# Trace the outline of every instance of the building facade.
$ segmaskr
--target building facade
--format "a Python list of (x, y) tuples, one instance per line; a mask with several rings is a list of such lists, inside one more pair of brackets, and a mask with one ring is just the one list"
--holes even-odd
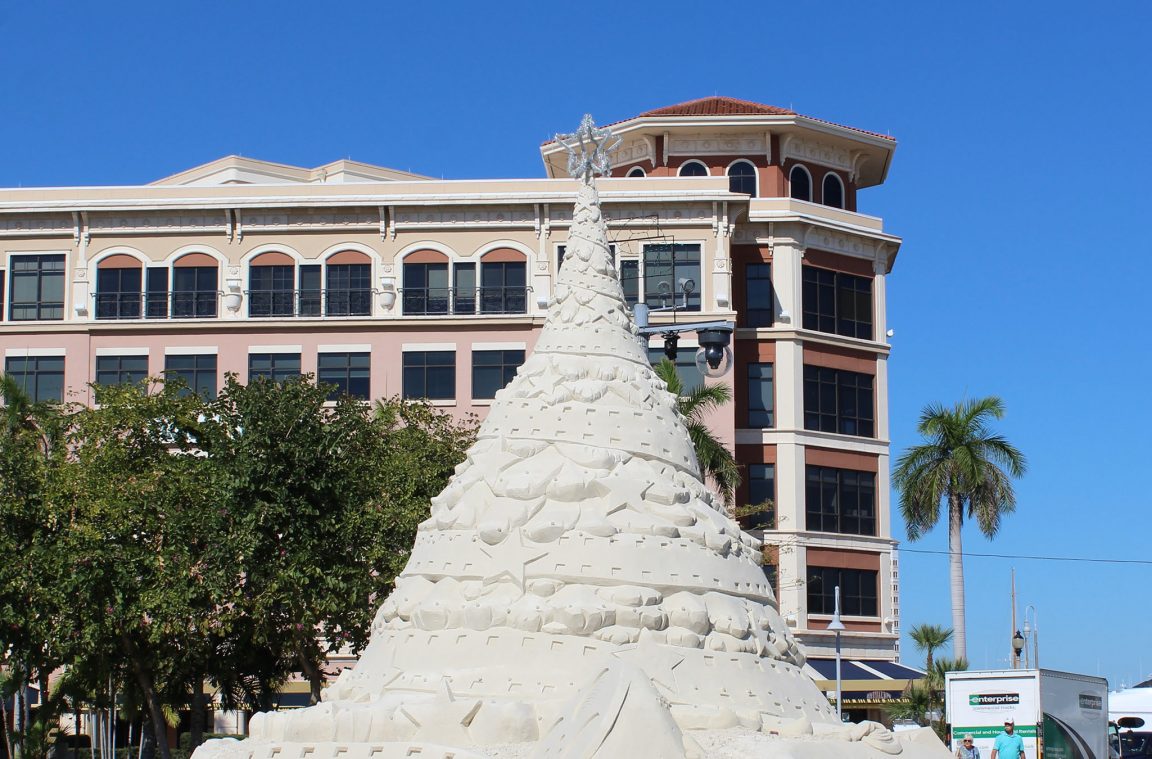
[[(345, 160), (310, 170), (231, 156), (142, 187), (0, 189), (0, 350), (6, 371), (38, 399), (91, 402), (89, 383), (129, 382), (168, 371), (203, 393), (213, 394), (230, 371), (241, 379), (309, 373), (365, 400), (397, 394), (425, 398), (454, 412), (481, 414), (533, 347), (565, 249), (575, 189), (559, 144), (541, 146), (547, 179), (442, 181)], [(895, 146), (891, 138), (806, 117), (787, 110), (725, 98), (708, 98), (649, 112), (613, 126), (623, 141), (600, 191), (627, 298), (650, 305), (653, 325), (722, 319), (736, 323), (730, 374), (736, 400), (709, 420), (746, 469), (737, 504), (767, 504), (747, 518), (768, 542), (768, 567), (784, 615), (817, 663), (830, 654), (833, 587), (841, 587), (845, 655), (896, 689), (899, 624), (898, 572), (890, 519), (885, 282), (901, 242), (876, 218), (857, 211), (858, 192), (884, 182)], [(688, 384), (699, 382), (691, 334), (681, 340), (676, 362)], [(654, 361), (665, 353), (657, 337), (650, 346)]]

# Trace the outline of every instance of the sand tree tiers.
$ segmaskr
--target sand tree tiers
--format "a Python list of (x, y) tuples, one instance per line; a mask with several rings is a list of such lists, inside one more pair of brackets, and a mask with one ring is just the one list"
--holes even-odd
[(249, 740), (208, 742), (195, 758), (262, 759), (436, 757), (656, 757), (727, 756), (817, 757), (948, 756), (932, 734), (898, 738), (874, 723), (844, 725), (803, 669), (804, 657), (781, 617), (760, 563), (760, 545), (729, 518), (703, 479), (675, 399), (649, 365), (613, 265), (595, 177), (606, 172), (612, 136), (586, 116), (576, 133), (559, 137), (569, 149), (571, 174), (578, 178), (572, 227), (553, 302), (534, 352), (496, 399), (473, 447), (419, 529), (410, 560), (375, 618), (372, 638), (359, 663), (325, 691), (322, 704), (296, 711), (255, 715)]

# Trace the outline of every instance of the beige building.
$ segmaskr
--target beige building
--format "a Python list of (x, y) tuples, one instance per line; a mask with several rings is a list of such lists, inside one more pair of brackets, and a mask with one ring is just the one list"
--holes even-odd
[[(90, 402), (89, 383), (130, 381), (164, 372), (179, 374), (202, 393), (213, 394), (228, 371), (241, 378), (309, 373), (365, 399), (401, 394), (479, 415), (533, 347), (564, 252), (575, 191), (561, 147), (549, 142), (540, 148), (548, 179), (444, 181), (345, 160), (310, 170), (231, 156), (140, 187), (0, 189), (0, 344), (5, 370), (38, 398)], [(710, 97), (642, 114), (612, 127), (622, 138), (611, 176), (599, 185), (628, 299), (650, 305), (653, 325), (718, 320), (735, 323), (731, 382), (736, 401), (710, 420), (746, 469), (741, 504), (774, 503), (750, 520), (771, 545), (769, 570), (784, 614), (812, 655), (814, 669), (827, 676), (833, 587), (841, 586), (845, 654), (850, 693), (898, 691), (908, 674), (897, 667), (899, 624), (898, 575), (890, 520), (885, 283), (900, 244), (878, 218), (857, 211), (858, 192), (885, 181), (895, 146), (893, 139), (750, 102)], [(695, 335), (683, 334), (677, 359), (688, 382), (704, 381), (694, 367)], [(650, 342), (654, 361), (664, 354), (658, 335)]]

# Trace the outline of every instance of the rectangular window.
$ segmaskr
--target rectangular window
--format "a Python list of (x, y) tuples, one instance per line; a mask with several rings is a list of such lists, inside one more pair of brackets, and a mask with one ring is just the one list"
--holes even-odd
[(41, 255), (17, 255), (11, 257), (11, 290), (9, 318), (13, 320), (62, 320), (64, 315), (65, 256), (60, 254)]
[(523, 364), (525, 357), (525, 350), (480, 350), (472, 352), (472, 398), (477, 399), (491, 399), (513, 379), (519, 366)]
[(6, 287), (5, 276), (6, 272), (4, 270), (0, 270), (0, 321), (5, 320), (5, 311)]
[(872, 278), (858, 276), (804, 265), (802, 278), (803, 316), (803, 328), (818, 331), (865, 339), (872, 339), (873, 326), (872, 317)]
[(178, 266), (173, 268), (172, 279), (172, 317), (177, 318), (214, 318), (217, 314), (218, 290), (218, 267)]
[(455, 400), (455, 376), (456, 372), (454, 351), (404, 351), (403, 356), (403, 398), (425, 398), (431, 400)]
[(300, 282), (300, 288), (298, 304), (298, 312), (299, 316), (316, 317), (321, 315), (322, 292), (321, 285), (321, 266), (317, 264), (308, 264), (299, 266)]
[(326, 271), (327, 281), (327, 316), (370, 316), (372, 298), (371, 275), (371, 264), (329, 264)]
[(639, 263), (637, 259), (620, 260), (620, 280), (624, 295), (625, 301), (629, 306), (634, 306), (639, 300), (640, 272)]
[(96, 356), (95, 384), (102, 385), (137, 384), (147, 377), (149, 359), (147, 355), (137, 355), (135, 356)]
[(480, 299), (481, 313), (498, 314), (517, 314), (526, 313), (527, 294), (526, 285), (526, 263), (521, 262), (494, 262), (481, 264), (481, 280)]
[(453, 313), (460, 314), (476, 314), (477, 302), (476, 263), (457, 263), (454, 267)]
[(807, 588), (808, 614), (833, 614), (835, 609), (835, 587), (840, 586), (841, 613), (845, 615), (874, 617), (878, 615), (878, 572), (873, 570), (849, 569), (809, 566)]
[(804, 417), (805, 429), (866, 437), (874, 436), (874, 425), (873, 376), (856, 372), (804, 365)]
[(753, 428), (770, 428), (774, 426), (774, 368), (772, 363), (749, 363), (748, 368), (748, 427)]
[(295, 294), (295, 265), (265, 265), (249, 267), (249, 317), (293, 317)]
[(163, 319), (168, 317), (168, 289), (169, 271), (167, 267), (148, 267), (146, 277), (146, 317), (152, 319)]
[[(685, 395), (704, 385), (704, 377), (697, 368), (695, 362), (695, 356), (697, 349), (693, 347), (682, 347), (677, 349), (677, 355), (674, 362), (677, 376), (680, 380)], [(648, 352), (649, 363), (654, 367), (667, 357), (662, 347), (654, 347), (650, 345)]]
[(447, 263), (415, 263), (404, 265), (402, 301), (404, 315), (419, 315), (448, 314), (450, 297), (449, 272)]
[(365, 352), (345, 353), (326, 353), (319, 353), (317, 379), (319, 383), (332, 385), (336, 387), (329, 396), (329, 400), (335, 400), (343, 394), (362, 400), (367, 400), (370, 396), (370, 353)]
[(56, 401), (61, 403), (64, 398), (64, 366), (65, 358), (60, 356), (10, 357), (6, 359), (5, 372), (23, 391), (34, 402)]
[(142, 268), (102, 268), (97, 270), (97, 285), (95, 309), (96, 319), (136, 319), (141, 317), (142, 297)]
[(875, 502), (875, 473), (809, 465), (806, 469), (806, 529), (811, 531), (863, 535), (876, 535)]
[(301, 377), (301, 356), (297, 353), (249, 353), (248, 377), (250, 382), (262, 377), (269, 379), (275, 382), (280, 382)]
[(755, 463), (747, 465), (748, 499), (748, 507), (766, 507), (746, 514), (739, 520), (743, 529), (776, 529), (776, 515), (775, 468), (774, 464)]
[(771, 275), (771, 265), (767, 263), (752, 263), (745, 266), (745, 290), (746, 302), (744, 318), (744, 324), (748, 327), (773, 327), (775, 315), (774, 296)]
[(182, 379), (187, 386), (185, 393), (193, 393), (203, 398), (214, 398), (217, 393), (217, 356), (213, 354), (201, 354), (197, 355), (167, 355), (165, 359), (165, 377), (172, 379)]
[(680, 310), (700, 311), (701, 265), (701, 246), (697, 244), (663, 243), (643, 246), (644, 300), (651, 309), (675, 307)]

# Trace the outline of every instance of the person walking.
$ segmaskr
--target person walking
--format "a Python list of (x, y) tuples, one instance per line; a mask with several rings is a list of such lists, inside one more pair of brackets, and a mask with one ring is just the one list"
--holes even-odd
[(974, 738), (972, 734), (965, 734), (960, 744), (957, 748), (955, 755), (956, 759), (981, 759), (980, 749), (974, 746)]
[(1022, 738), (1014, 732), (1014, 719), (1007, 719), (1004, 723), (1004, 731), (996, 737), (990, 759), (1026, 759)]

